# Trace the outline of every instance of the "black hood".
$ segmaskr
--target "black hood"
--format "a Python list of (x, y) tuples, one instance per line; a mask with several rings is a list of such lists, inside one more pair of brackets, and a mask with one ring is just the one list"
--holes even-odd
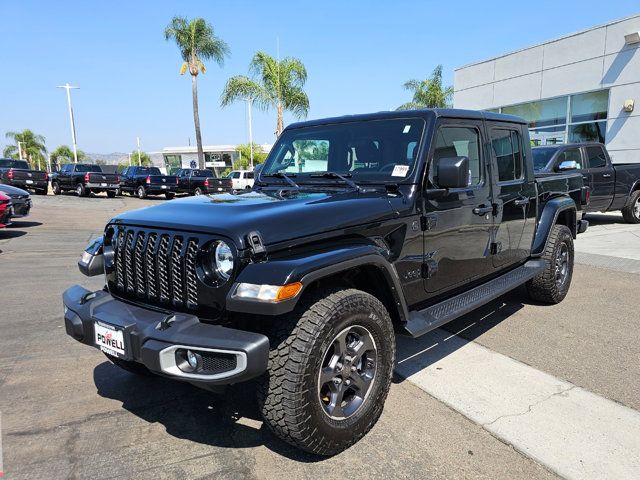
[(114, 223), (171, 230), (177, 230), (217, 234), (228, 237), (241, 249), (245, 248), (245, 237), (249, 232), (258, 231), (266, 245), (383, 220), (395, 215), (385, 192), (375, 191), (368, 193), (350, 191), (328, 192), (291, 192), (281, 195), (276, 191), (251, 192), (237, 194), (204, 195), (175, 200), (150, 207), (127, 212), (115, 217)]

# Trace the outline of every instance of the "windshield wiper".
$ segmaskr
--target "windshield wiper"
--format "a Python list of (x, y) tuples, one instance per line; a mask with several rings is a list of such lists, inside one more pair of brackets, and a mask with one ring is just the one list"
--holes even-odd
[(350, 187), (356, 191), (360, 191), (360, 187), (354, 182), (347, 177), (353, 176), (349, 173), (342, 175), (332, 171), (328, 171), (324, 172), (314, 174), (314, 173), (310, 174), (310, 177), (321, 177), (333, 179), (337, 179), (341, 180), (345, 183)]
[[(297, 184), (288, 176), (285, 173), (281, 172), (274, 172), (276, 173), (266, 174), (262, 174), (261, 177), (271, 177), (284, 179), (291, 187), (298, 189), (300, 188), (298, 184)], [(293, 177), (296, 174), (292, 174)]]

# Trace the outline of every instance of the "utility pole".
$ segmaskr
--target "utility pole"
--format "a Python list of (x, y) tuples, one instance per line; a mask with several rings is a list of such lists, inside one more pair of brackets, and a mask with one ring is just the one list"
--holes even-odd
[(76, 136), (74, 120), (73, 109), (72, 110), (70, 91), (72, 89), (80, 89), (76, 86), (71, 86), (67, 81), (66, 85), (58, 86), (55, 88), (63, 88), (66, 90), (71, 130), (73, 147), (74, 159), (74, 163), (77, 164), (78, 160), (77, 153)]
[(141, 166), (141, 155), (140, 142), (140, 138), (138, 137), (136, 137), (137, 143), (138, 158), (139, 162), (139, 166)]
[(23, 153), (21, 144), (25, 142), (18, 141), (16, 142), (18, 147), (19, 153), (19, 159), (21, 160), (25, 159), (23, 157)]
[(128, 161), (130, 167), (132, 165), (131, 160), (131, 153), (129, 153), (128, 156)]
[(254, 165), (253, 154), (253, 150), (252, 127), (252, 99), (253, 98), (249, 97), (244, 100), (247, 102), (248, 110), (249, 137), (250, 155), (250, 169), (253, 170)]

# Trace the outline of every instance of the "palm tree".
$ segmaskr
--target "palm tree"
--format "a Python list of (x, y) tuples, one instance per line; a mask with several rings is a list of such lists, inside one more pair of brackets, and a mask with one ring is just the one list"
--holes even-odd
[[(74, 162), (74, 157), (73, 150), (67, 145), (61, 145), (51, 152), (50, 157), (52, 166), (60, 167), (61, 165)], [(77, 158), (80, 163), (86, 159), (86, 154), (81, 150), (77, 150)]]
[(407, 90), (413, 92), (413, 100), (398, 107), (397, 110), (404, 110), (428, 108), (443, 108), (451, 106), (450, 101), (453, 95), (453, 87), (449, 86), (443, 89), (442, 80), (442, 65), (438, 65), (432, 73), (431, 77), (424, 80), (409, 80), (402, 86)]
[(224, 107), (238, 100), (251, 99), (258, 108), (266, 111), (274, 107), (277, 113), (276, 136), (280, 135), (284, 128), (283, 119), (283, 111), (290, 111), (298, 118), (306, 117), (309, 110), (309, 100), (303, 88), (307, 78), (307, 72), (302, 62), (298, 59), (290, 57), (278, 60), (263, 52), (256, 52), (250, 64), (250, 72), (254, 78), (243, 76), (234, 76), (228, 80), (221, 97), (221, 103)]
[(199, 73), (205, 74), (206, 70), (203, 60), (213, 59), (218, 65), (223, 66), (225, 56), (229, 56), (229, 49), (226, 43), (215, 35), (213, 27), (202, 18), (196, 18), (190, 21), (184, 17), (175, 16), (165, 30), (164, 35), (166, 40), (174, 39), (184, 61), (180, 70), (181, 75), (188, 70), (192, 78), (192, 88), (193, 110), (199, 167), (204, 170), (205, 166), (198, 109), (197, 77)]
[(45, 145), (46, 141), (44, 136), (36, 134), (28, 128), (20, 132), (6, 132), (6, 138), (11, 140), (16, 144), (6, 146), (3, 152), (4, 156), (18, 158), (20, 149), (17, 147), (18, 141), (21, 145), (23, 159), (27, 159), (33, 168), (40, 168), (41, 161), (45, 165), (45, 158), (47, 151)]

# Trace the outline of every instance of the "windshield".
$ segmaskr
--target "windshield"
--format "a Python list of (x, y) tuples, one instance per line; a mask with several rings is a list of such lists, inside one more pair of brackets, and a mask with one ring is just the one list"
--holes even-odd
[(75, 166), (75, 171), (83, 173), (88, 172), (102, 173), (101, 167), (98, 165), (85, 165), (79, 164)]
[(140, 175), (162, 175), (158, 167), (142, 167), (137, 169), (137, 174)]
[(557, 150), (556, 148), (549, 148), (540, 147), (532, 149), (532, 151), (534, 162), (534, 171), (539, 171), (545, 168), (549, 162), (551, 158)]
[(363, 121), (295, 128), (284, 132), (273, 149), (260, 172), (261, 177), (282, 173), (296, 177), (296, 183), (300, 184), (308, 180), (318, 181), (318, 175), (329, 172), (351, 177), (354, 182), (382, 183), (391, 181), (396, 182), (404, 180), (413, 170), (424, 127), (424, 120), (417, 118)]
[(5, 168), (28, 169), (29, 169), (28, 163), (27, 162), (23, 160), (1, 159), (0, 160), (0, 167)]

